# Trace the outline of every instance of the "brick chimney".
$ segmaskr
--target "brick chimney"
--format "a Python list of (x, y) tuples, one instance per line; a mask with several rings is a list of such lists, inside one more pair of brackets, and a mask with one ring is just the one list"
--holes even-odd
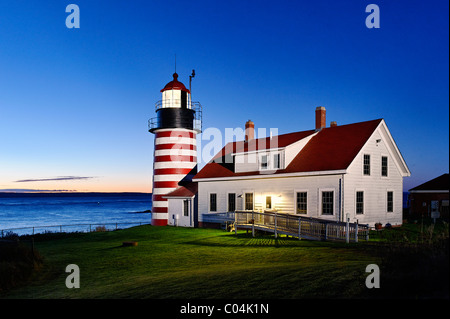
[(326, 111), (325, 107), (321, 106), (320, 106), (316, 108), (315, 113), (316, 116), (315, 119), (316, 126), (315, 127), (316, 131), (318, 131), (326, 127)]
[(335, 121), (331, 121), (330, 123), (330, 127), (336, 127), (337, 126), (337, 122)]
[(248, 142), (254, 139), (254, 122), (253, 122), (250, 120), (248, 120), (245, 124), (245, 142)]

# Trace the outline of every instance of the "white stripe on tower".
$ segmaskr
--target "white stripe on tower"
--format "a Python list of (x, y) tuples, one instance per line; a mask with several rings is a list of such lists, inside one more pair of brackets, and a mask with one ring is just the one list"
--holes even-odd
[(196, 132), (192, 130), (182, 129), (162, 129), (155, 132), (155, 145), (153, 177), (152, 214), (152, 225), (162, 226), (168, 224), (168, 201), (164, 196), (177, 188), (179, 182), (197, 165), (196, 148)]
[[(180, 149), (176, 151), (177, 155), (192, 156), (196, 156), (197, 154), (196, 150), (182, 149)], [(173, 155), (174, 151), (170, 149), (162, 149), (160, 150), (156, 150), (154, 156), (162, 156)]]
[(180, 161), (161, 161), (161, 159), (159, 159), (155, 158), (154, 167), (154, 169), (165, 169), (178, 168), (182, 168), (191, 169), (192, 168), (190, 159), (195, 158), (195, 159), (197, 158), (193, 156)]

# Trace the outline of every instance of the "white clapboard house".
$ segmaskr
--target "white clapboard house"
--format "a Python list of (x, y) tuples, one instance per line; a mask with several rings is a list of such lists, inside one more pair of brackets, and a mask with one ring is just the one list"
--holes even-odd
[[(338, 126), (334, 121), (326, 128), (326, 109), (319, 106), (316, 110), (316, 129), (262, 138), (254, 138), (254, 124), (250, 121), (246, 123), (245, 141), (228, 143), (221, 151), (194, 176), (192, 184), (187, 189), (184, 185), (168, 196), (169, 202), (169, 214), (174, 215), (173, 222), (184, 226), (206, 225), (205, 215), (238, 210), (259, 211), (270, 211), (344, 222), (348, 219), (372, 226), (376, 223), (398, 225), (402, 224), (402, 209), (403, 177), (410, 176), (410, 172), (384, 120), (380, 119)], [(175, 214), (181, 215), (177, 220)]]

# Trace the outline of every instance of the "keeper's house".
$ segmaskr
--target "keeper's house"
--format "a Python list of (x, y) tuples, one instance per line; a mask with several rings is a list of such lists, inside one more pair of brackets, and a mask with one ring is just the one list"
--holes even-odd
[(198, 192), (198, 226), (207, 226), (203, 219), (205, 215), (238, 210), (259, 211), (271, 211), (339, 221), (345, 221), (347, 217), (354, 221), (372, 226), (376, 223), (402, 225), (402, 209), (403, 177), (410, 176), (410, 172), (383, 119), (344, 125), (338, 125), (332, 121), (330, 127), (326, 127), (326, 109), (319, 106), (316, 110), (316, 128), (312, 130), (254, 139), (254, 122), (246, 122), (245, 141), (229, 143), (207, 164), (194, 176), (193, 182), (197, 182)]

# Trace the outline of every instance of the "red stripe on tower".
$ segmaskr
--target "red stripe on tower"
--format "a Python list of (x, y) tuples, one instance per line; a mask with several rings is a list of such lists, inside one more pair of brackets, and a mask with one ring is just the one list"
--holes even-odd
[(167, 207), (153, 207), (152, 209), (152, 213), (167, 213)]
[(194, 138), (196, 133), (195, 132), (183, 131), (178, 131), (168, 130), (170, 131), (166, 131), (158, 132), (157, 135), (159, 137), (164, 137), (179, 138), (183, 137)]
[(180, 181), (164, 181), (160, 182), (154, 182), (153, 185), (154, 188), (177, 188), (178, 186), (178, 182)]
[(196, 156), (180, 155), (165, 155), (161, 156), (154, 156), (154, 161), (157, 162), (169, 162), (173, 161), (188, 162), (196, 162)]

